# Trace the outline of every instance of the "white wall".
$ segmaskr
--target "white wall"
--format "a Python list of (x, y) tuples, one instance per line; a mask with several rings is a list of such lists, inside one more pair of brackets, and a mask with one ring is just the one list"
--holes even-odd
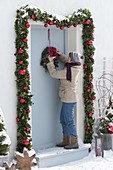
[(71, 13), (79, 8), (86, 8), (90, 10), (93, 16), (96, 28), (95, 29), (95, 41), (94, 43), (96, 48), (95, 59), (95, 68), (97, 67), (98, 63), (98, 59), (104, 56), (109, 58), (109, 57), (113, 56), (113, 21), (112, 9), (113, 7), (113, 1), (111, 0), (78, 0), (70, 0), (72, 1), (66, 0), (55, 0), (41, 0), (10, 0), (12, 1), (6, 0), (2, 0), (0, 3), (0, 54), (1, 52), (0, 59), (0, 64), (1, 62), (0, 69), (0, 105), (4, 112), (6, 122), (7, 130), (12, 142), (11, 149), (11, 159), (13, 156), (16, 145), (16, 120), (15, 122), (16, 114), (16, 89), (14, 72), (15, 70), (15, 55), (14, 57), (15, 49), (15, 39), (14, 24), (16, 13), (17, 8), (18, 8), (24, 4), (34, 5), (47, 11), (64, 15), (70, 14)]

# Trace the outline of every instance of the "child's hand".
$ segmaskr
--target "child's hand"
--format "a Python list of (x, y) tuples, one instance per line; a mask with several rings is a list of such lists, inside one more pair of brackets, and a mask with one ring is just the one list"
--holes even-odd
[(49, 62), (52, 62), (53, 60), (53, 56), (52, 58), (49, 54), (48, 58)]

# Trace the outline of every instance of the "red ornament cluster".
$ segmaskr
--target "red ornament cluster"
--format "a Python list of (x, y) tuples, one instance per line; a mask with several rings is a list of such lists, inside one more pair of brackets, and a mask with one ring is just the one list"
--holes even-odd
[(26, 37), (25, 39), (24, 37), (23, 42), (27, 43), (28, 39)]
[(23, 98), (21, 98), (20, 101), (20, 103), (25, 103), (25, 99)]
[(26, 132), (29, 133), (31, 129), (30, 128), (26, 128)]
[(19, 54), (23, 54), (24, 52), (24, 50), (23, 49), (19, 49), (18, 52)]
[(26, 28), (29, 28), (30, 26), (29, 22), (28, 22), (25, 24)]
[(29, 139), (24, 139), (22, 142), (24, 146), (30, 145), (28, 144), (30, 143)]
[(35, 20), (33, 19), (35, 19), (35, 15), (33, 14), (31, 17), (31, 19)]
[(89, 117), (93, 117), (91, 116), (94, 114), (90, 113), (88, 115)]
[(92, 40), (90, 40), (86, 43), (89, 45), (92, 45), (93, 44)]
[(86, 20), (85, 24), (88, 25), (89, 25), (91, 21), (89, 20), (90, 19)]
[(25, 75), (26, 74), (26, 70), (20, 70), (19, 73), (21, 75)]
[(112, 133), (113, 133), (113, 126), (110, 125), (108, 128), (108, 131)]
[(53, 19), (52, 21), (51, 19), (49, 22), (49, 25), (53, 25), (54, 23)]
[(27, 86), (24, 86), (23, 89), (26, 90), (27, 90)]
[(48, 47), (48, 50), (51, 57), (59, 58), (58, 57), (57, 49), (54, 47)]

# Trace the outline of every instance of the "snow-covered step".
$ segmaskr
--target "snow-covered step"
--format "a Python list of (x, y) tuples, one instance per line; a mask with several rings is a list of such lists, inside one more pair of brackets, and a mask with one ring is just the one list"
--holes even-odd
[(61, 148), (55, 147), (42, 150), (39, 150), (36, 156), (37, 161), (39, 168), (49, 167), (54, 166), (60, 165), (66, 163), (77, 160), (84, 158), (86, 156), (88, 156), (89, 152), (90, 147), (91, 149), (91, 145), (89, 144), (83, 144), (83, 145), (78, 148), (80, 149), (73, 149), (67, 150), (63, 148)]

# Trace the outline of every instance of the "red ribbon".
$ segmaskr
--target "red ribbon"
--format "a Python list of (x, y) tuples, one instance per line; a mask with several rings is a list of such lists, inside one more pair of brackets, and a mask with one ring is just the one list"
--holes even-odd
[(48, 29), (48, 38), (49, 48), (51, 43), (50, 40), (50, 29)]

